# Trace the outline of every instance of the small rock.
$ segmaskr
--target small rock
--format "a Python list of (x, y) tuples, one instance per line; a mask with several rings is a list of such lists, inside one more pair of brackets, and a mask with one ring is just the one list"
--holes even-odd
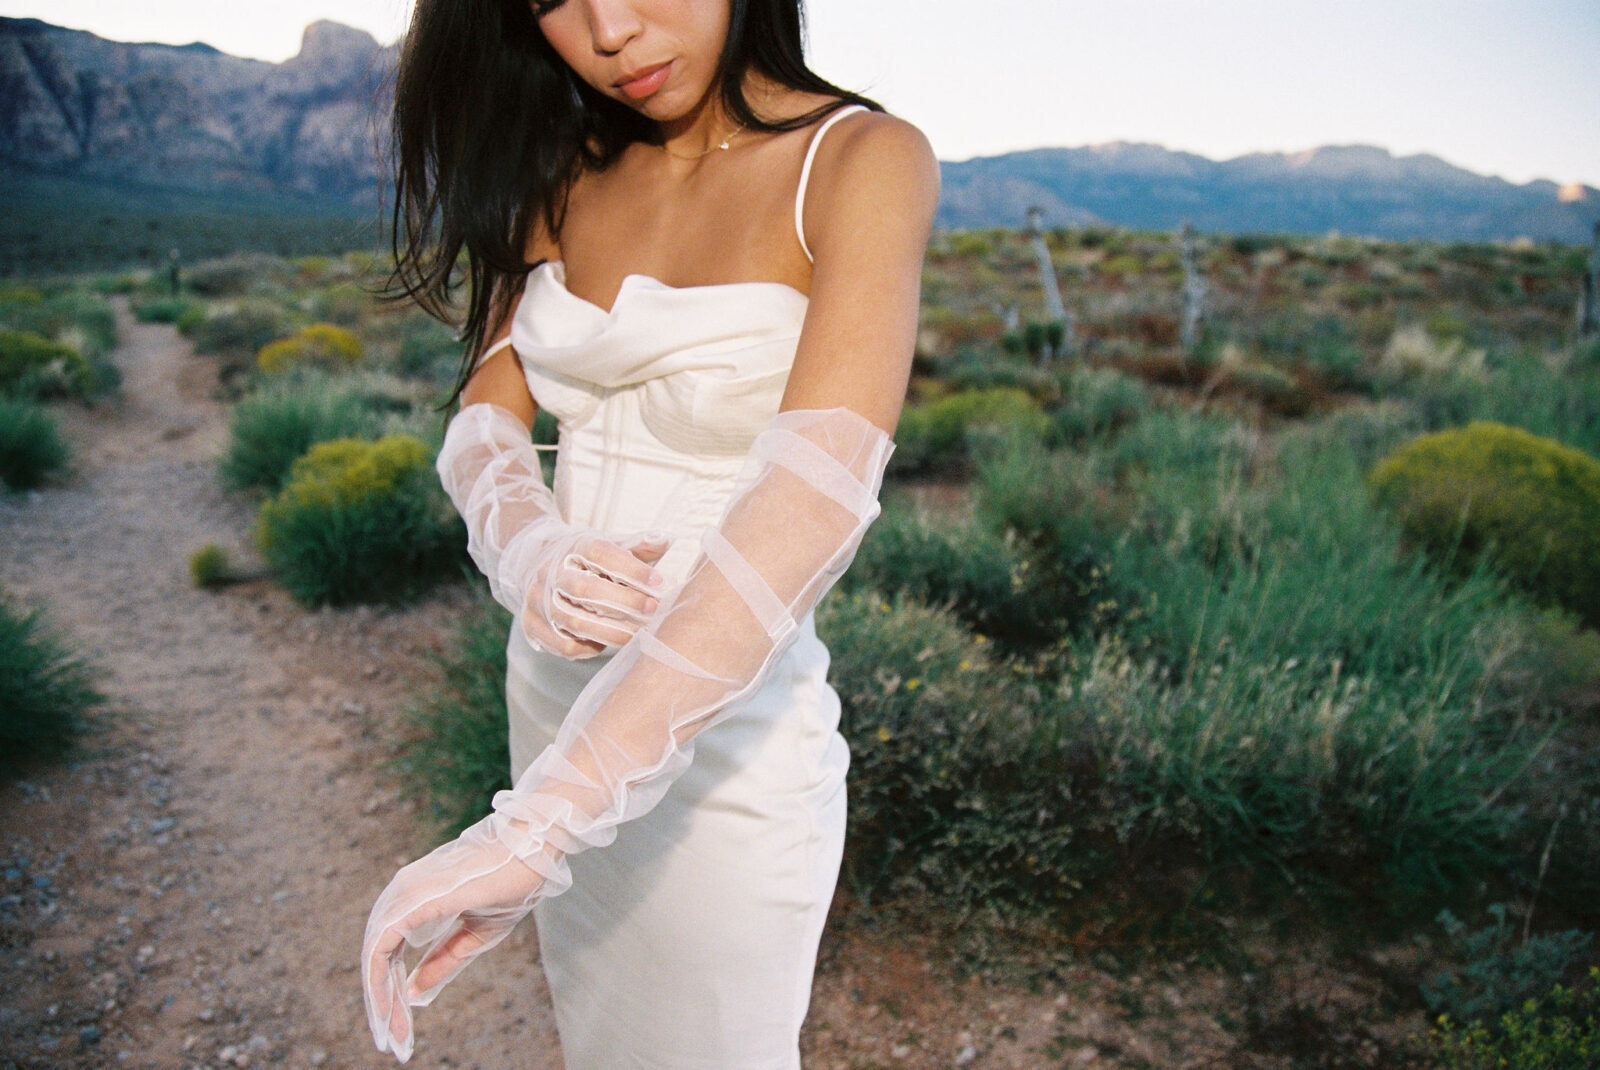
[(978, 1053), (976, 1048), (973, 1045), (969, 1044), (959, 1051), (955, 1059), (955, 1067), (965, 1067), (970, 1065), (976, 1060)]
[(78, 1030), (78, 1038), (82, 1046), (89, 1047), (98, 1043), (102, 1036), (101, 1030), (96, 1026), (91, 1024), (82, 1026)]
[(310, 1056), (310, 1061), (313, 1066), (321, 1066), (325, 1064), (329, 1057), (328, 1053), (320, 1047), (313, 1050)]
[(891, 1056), (897, 1059), (903, 1059), (908, 1057), (911, 1052), (910, 1046), (905, 1044), (896, 1044), (891, 1047)]

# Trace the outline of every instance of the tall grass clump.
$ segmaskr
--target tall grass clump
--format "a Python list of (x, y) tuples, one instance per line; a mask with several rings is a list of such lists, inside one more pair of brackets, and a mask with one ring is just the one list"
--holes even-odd
[(95, 671), (79, 656), (73, 653), (64, 639), (46, 625), (41, 610), (21, 611), (0, 595), (0, 774), (5, 774), (28, 759), (57, 757), (69, 751), (78, 737), (89, 727), (92, 713), (106, 701), (94, 685)]
[(141, 322), (175, 325), (187, 315), (193, 315), (204, 307), (193, 299), (178, 297), (158, 297), (141, 301), (134, 306), (135, 317)]
[(869, 900), (929, 897), (945, 910), (1012, 907), (1052, 908), (1070, 899), (1105, 858), (1080, 843), (1086, 837), (1072, 771), (1031, 743), (1026, 687), (990, 655), (994, 649), (945, 611), (904, 596), (836, 592), (818, 608), (817, 625), (831, 652), (830, 681), (843, 701), (842, 729), (851, 749), (851, 800), (844, 877), (857, 894)]
[(256, 544), (290, 593), (307, 605), (399, 601), (460, 568), (466, 542), (459, 519), (439, 488), (425, 444), (411, 436), (393, 435), (371, 442), (345, 438), (317, 444), (292, 465), (289, 480), (277, 496), (262, 504), (255, 530)]
[(929, 605), (946, 607), (976, 632), (1022, 648), (1049, 644), (1063, 630), (1063, 606), (1035, 581), (1027, 558), (1014, 546), (986, 528), (972, 524), (938, 524), (892, 503), (869, 531), (841, 585), (848, 592), (870, 590), (907, 596)]
[(441, 678), (420, 704), (409, 711), (418, 732), (397, 757), (397, 766), (408, 778), (423, 785), (435, 817), (446, 826), (447, 834), (455, 834), (485, 815), (495, 791), (511, 787), (509, 747), (506, 722), (506, 648), (511, 616), (485, 596), (462, 618), (449, 649), (432, 657)]
[(28, 401), (9, 399), (0, 394), (0, 482), (7, 490), (16, 491), (39, 487), (56, 478), (65, 470), (69, 456), (67, 446), (61, 438), (55, 422), (47, 411)]
[(1373, 470), (1371, 481), (1378, 498), (1395, 512), (1406, 532), (1442, 560), (1460, 565), (1485, 559), (1529, 591), (1577, 614), (1592, 626), (1600, 626), (1600, 461), (1582, 452), (1503, 424), (1475, 423), (1467, 427), (1424, 436), (1396, 450)]
[(1150, 410), (1151, 406), (1149, 391), (1143, 381), (1115, 369), (1076, 366), (1067, 374), (1064, 401), (1051, 415), (1050, 437), (1053, 445), (1076, 444), (1109, 435)]
[(212, 307), (201, 317), (180, 316), (179, 325), (191, 339), (197, 353), (208, 353), (237, 358), (247, 354), (252, 356), (269, 343), (292, 333), (293, 316), (277, 302), (260, 299), (246, 299), (229, 304)]
[(224, 483), (235, 489), (260, 489), (275, 493), (280, 489), (294, 461), (316, 443), (339, 438), (376, 438), (383, 422), (357, 391), (318, 376), (303, 381), (272, 383), (250, 394), (234, 405), (227, 451), (219, 466)]
[(906, 406), (896, 430), (896, 449), (892, 471), (901, 475), (959, 472), (981, 455), (985, 449), (1014, 438), (1036, 442), (1044, 438), (1050, 421), (1038, 404), (1024, 391), (1011, 387), (958, 392), (924, 405)]

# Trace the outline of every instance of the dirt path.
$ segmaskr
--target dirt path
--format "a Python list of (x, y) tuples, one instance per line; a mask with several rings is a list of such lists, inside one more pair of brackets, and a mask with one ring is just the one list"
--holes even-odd
[[(0, 591), (47, 609), (50, 619), (103, 669), (115, 716), (72, 765), (39, 769), (0, 789), (0, 1068), (388, 1067), (367, 1038), (355, 966), (365, 912), (396, 867), (432, 845), (404, 784), (385, 766), (404, 730), (404, 707), (428, 676), (427, 650), (442, 648), (465, 600), (456, 590), (403, 610), (305, 611), (264, 580), (207, 595), (188, 582), (188, 553), (212, 540), (247, 558), (251, 505), (218, 489), (213, 472), (226, 438), (227, 407), (214, 400), (214, 372), (169, 327), (137, 324), (122, 310), (124, 392), (117, 403), (59, 413), (79, 467), (68, 487), (0, 499)], [(1301, 1026), (1304, 1009), (1179, 962), (1120, 979), (1063, 955), (1043, 955), (1017, 971), (961, 971), (962, 955), (932, 940), (857, 923), (829, 928), (805, 1039), (806, 1065), (811, 1069), (1286, 1066), (1285, 1058), (1227, 1032), (1218, 1023), (1280, 1012)], [(457, 979), (422, 1017), (415, 1067), (558, 1070), (559, 1058), (532, 926)], [(1290, 963), (1290, 987), (1345, 1032), (1315, 1042), (1338, 1047), (1345, 1066), (1383, 1065), (1364, 1029), (1351, 1023), (1384, 993), (1370, 980)]]
[[(305, 612), (263, 581), (214, 595), (195, 590), (187, 576), (187, 554), (211, 540), (246, 556), (249, 504), (218, 489), (213, 473), (226, 436), (227, 409), (213, 398), (213, 370), (165, 326), (139, 324), (123, 315), (123, 397), (114, 405), (60, 413), (79, 468), (70, 486), (0, 502), (0, 588), (25, 603), (44, 605), (54, 623), (108, 672), (102, 687), (115, 701), (117, 722), (75, 766), (25, 779), (0, 792), (5, 905), (0, 915), (6, 954), (0, 977), (0, 1052), (20, 1066), (384, 1066), (365, 1033), (355, 966), (366, 909), (395, 867), (423, 848), (427, 833), (383, 766), (404, 704), (426, 669), (423, 651), (442, 643), (452, 611), (450, 594), (405, 611)], [(427, 1018), (417, 1066), (556, 1067), (554, 1037), (529, 926), (494, 962), (459, 979)], [(504, 1006), (508, 1013), (467, 1022), (463, 1010)]]

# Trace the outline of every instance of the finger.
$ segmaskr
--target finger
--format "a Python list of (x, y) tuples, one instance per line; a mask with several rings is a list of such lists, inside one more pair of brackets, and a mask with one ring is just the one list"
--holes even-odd
[(406, 1000), (400, 997), (404, 989), (404, 964), (402, 959), (397, 955), (390, 960), (387, 976), (387, 988), (390, 995), (390, 1011), (387, 1022), (392, 1052), (403, 1062), (409, 1057), (413, 1041), (412, 1018), (410, 1008)]
[(521, 622), (524, 634), (534, 649), (547, 651), (561, 657), (574, 660), (591, 657), (603, 652), (604, 644), (560, 631), (551, 624), (532, 613), (523, 613)]
[(414, 1005), (423, 1005), (431, 1000), (437, 989), (449, 980), (483, 950), (487, 941), (472, 926), (471, 922), (464, 921), (436, 944), (418, 964), (407, 983), (407, 1000)]
[(639, 533), (617, 540), (618, 545), (642, 561), (652, 564), (656, 563), (669, 549), (673, 541), (671, 536), (664, 532), (652, 531)]
[(393, 925), (384, 928), (368, 949), (364, 979), (369, 1008), (369, 1023), (379, 1050), (390, 1050), (398, 1056), (403, 1052), (409, 1054), (411, 1039), (410, 1013), (400, 995), (403, 990), (404, 973), (400, 950), (404, 941)]
[(638, 623), (605, 618), (564, 609), (557, 614), (557, 626), (576, 638), (611, 646), (626, 644), (639, 627)]
[(665, 576), (634, 554), (611, 541), (595, 540), (587, 544), (579, 554), (580, 564), (620, 585), (628, 586), (647, 594), (663, 590), (666, 585)]
[(603, 575), (586, 569), (561, 571), (554, 589), (558, 602), (563, 599), (599, 616), (631, 618), (642, 621), (657, 610), (660, 602), (655, 596), (618, 583)]

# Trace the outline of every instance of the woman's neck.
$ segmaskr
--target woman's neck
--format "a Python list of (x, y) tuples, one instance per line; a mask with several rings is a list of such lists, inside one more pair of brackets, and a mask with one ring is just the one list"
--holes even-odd
[[(669, 154), (682, 159), (698, 159), (737, 142), (731, 141), (746, 129), (744, 125), (730, 113), (719, 87), (713, 86), (695, 109), (681, 117), (657, 124), (662, 136), (662, 146)], [(746, 74), (743, 85), (743, 96), (758, 116), (768, 114), (770, 105), (780, 88), (766, 79), (753, 74)]]

